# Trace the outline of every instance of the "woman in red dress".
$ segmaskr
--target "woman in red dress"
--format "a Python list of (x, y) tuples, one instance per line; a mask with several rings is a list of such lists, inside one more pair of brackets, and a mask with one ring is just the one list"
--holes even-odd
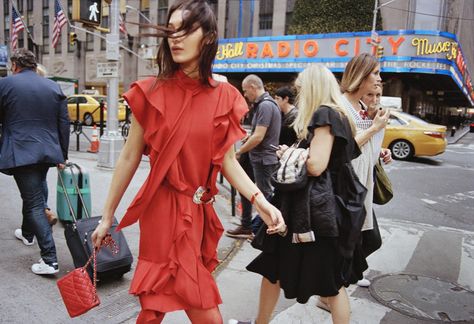
[[(206, 1), (187, 1), (175, 1), (169, 12), (167, 30), (158, 53), (159, 74), (157, 78), (149, 78), (135, 82), (124, 96), (133, 111), (133, 119), (128, 139), (121, 153), (104, 208), (102, 220), (92, 236), (95, 246), (99, 246), (111, 226), (115, 209), (132, 178), (144, 152), (149, 155), (151, 168), (148, 177), (121, 221), (119, 229), (139, 221), (140, 231), (140, 241), (138, 262), (129, 292), (139, 297), (142, 309), (136, 323), (161, 323), (166, 312), (184, 309), (192, 323), (223, 323), (218, 307), (222, 301), (211, 273), (217, 264), (216, 251), (223, 229), (212, 205), (213, 196), (217, 193), (216, 182), (217, 173), (221, 171), (228, 181), (247, 198), (252, 201), (269, 228), (269, 233), (281, 232), (285, 226), (280, 212), (265, 199), (256, 186), (246, 175), (235, 158), (233, 144), (245, 136), (245, 132), (240, 126), (240, 120), (247, 110), (247, 104), (237, 89), (229, 84), (212, 80), (211, 66), (217, 50), (217, 29), (215, 16)], [(203, 189), (200, 196), (198, 188)]]

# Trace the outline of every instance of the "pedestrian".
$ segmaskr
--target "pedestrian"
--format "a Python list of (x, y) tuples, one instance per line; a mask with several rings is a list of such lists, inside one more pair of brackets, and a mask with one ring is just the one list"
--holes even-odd
[(291, 88), (287, 86), (285, 86), (277, 89), (274, 96), (279, 108), (280, 108), (282, 115), (281, 127), (279, 141), (279, 145), (285, 145), (290, 146), (296, 142), (297, 137), (293, 127), (293, 123), (297, 115), (298, 111), (294, 104), (295, 95)]
[[(48, 203), (48, 198), (49, 194), (47, 182), (47, 174), (42, 184), (45, 203), (45, 213), (49, 224), (52, 226), (56, 224), (58, 220), (57, 215), (49, 208)], [(36, 69), (37, 74), (43, 77), (47, 77), (47, 71), (44, 65), (38, 63)]]
[[(299, 74), (295, 84), (298, 90), (297, 100), (298, 112), (295, 122), (295, 129), (301, 142), (300, 148), (309, 148), (309, 156), (305, 166), (310, 177), (311, 186), (296, 192), (275, 192), (282, 201), (278, 202), (283, 206), (283, 201), (302, 194), (306, 195), (309, 189), (309, 200), (298, 206), (293, 206), (290, 200), (288, 207), (281, 209), (288, 226), (288, 233), (285, 237), (277, 236), (271, 238), (272, 244), (267, 244), (261, 253), (247, 266), (248, 270), (262, 275), (258, 315), (255, 322), (259, 324), (269, 323), (282, 288), (286, 298), (295, 298), (298, 303), (306, 303), (311, 296), (316, 295), (324, 296), (330, 305), (333, 323), (350, 323), (350, 306), (345, 287), (354, 282), (343, 276), (344, 257), (341, 253), (341, 240), (335, 198), (346, 187), (349, 180), (338, 172), (349, 164), (352, 157), (359, 152), (353, 137), (352, 128), (344, 110), (341, 95), (337, 81), (331, 71), (321, 64), (312, 64)], [(311, 229), (317, 238), (303, 243), (294, 241), (298, 219), (305, 210), (306, 203), (318, 207), (310, 209)]]
[(160, 323), (168, 311), (184, 310), (192, 323), (223, 323), (218, 307), (221, 300), (212, 272), (217, 264), (216, 250), (223, 228), (213, 208), (213, 196), (217, 193), (216, 180), (217, 174), (220, 170), (231, 185), (244, 194), (254, 205), (268, 226), (271, 233), (281, 231), (285, 225), (280, 212), (266, 200), (264, 196), (242, 169), (235, 158), (233, 146), (236, 141), (244, 137), (245, 133), (240, 124), (240, 120), (247, 110), (247, 105), (238, 90), (228, 83), (211, 80), (212, 64), (217, 51), (217, 23), (212, 10), (206, 1), (184, 0), (173, 2), (168, 12), (166, 28), (156, 26), (157, 36), (163, 37), (157, 58), (159, 73), (157, 77), (151, 77), (135, 82), (124, 95), (133, 113), (129, 136), (117, 162), (104, 208), (101, 222), (92, 235), (94, 245), (98, 248), (111, 226), (114, 213), (139, 164), (143, 153), (149, 155), (151, 168), (149, 175), (118, 226), (118, 230), (139, 221), (140, 231), (140, 244), (138, 261), (129, 292), (139, 297), (142, 308), (136, 323)]
[(20, 240), (26, 245), (33, 245), (36, 236), (41, 253), (41, 258), (39, 262), (32, 265), (31, 270), (36, 274), (53, 274), (59, 271), (56, 249), (52, 233), (52, 229), (47, 219), (45, 212), (46, 195), (44, 189), (48, 169), (53, 166), (63, 168), (68, 156), (69, 134), (70, 125), (68, 115), (66, 98), (57, 83), (42, 77), (36, 73), (37, 64), (35, 55), (31, 51), (24, 49), (19, 49), (14, 52), (10, 59), (13, 75), (0, 80), (0, 120), (3, 124), (4, 129), (0, 144), (0, 171), (9, 175), (13, 175), (19, 189), (23, 202), (23, 220), (21, 228), (15, 230), (15, 237)]
[[(359, 179), (368, 191), (365, 200), (365, 207), (367, 214), (363, 227), (361, 248), (366, 257), (380, 248), (382, 243), (375, 217), (373, 210), (374, 167), (380, 156), (387, 164), (391, 159), (391, 155), (390, 150), (386, 149), (380, 150), (384, 136), (384, 131), (390, 116), (389, 110), (377, 110), (372, 120), (369, 116), (366, 105), (361, 101), (364, 95), (370, 94), (375, 95), (376, 90), (381, 89), (380, 65), (376, 57), (366, 53), (362, 53), (352, 58), (348, 63), (343, 74), (341, 82), (341, 90), (343, 93), (344, 105), (347, 112), (355, 124), (357, 131), (355, 139), (362, 153), (358, 158), (352, 160), (352, 164)], [(357, 284), (363, 287), (368, 287), (370, 283), (369, 279), (363, 278)]]
[[(278, 160), (275, 149), (278, 145), (281, 125), (281, 115), (277, 104), (275, 101), (264, 88), (263, 82), (258, 76), (251, 74), (244, 78), (242, 82), (242, 87), (244, 95), (253, 106), (254, 113), (252, 120), (252, 127), (251, 134), (242, 146), (237, 150), (236, 155), (238, 159), (244, 153), (249, 152), (249, 155), (257, 187), (261, 190), (266, 199), (270, 199), (273, 193), (273, 190), (270, 179), (278, 164)], [(256, 216), (251, 227), (249, 227), (249, 219), (242, 219), (242, 224), (235, 229), (226, 231), (227, 236), (239, 238), (252, 235), (252, 226), (254, 231), (260, 227), (261, 223), (260, 217)]]

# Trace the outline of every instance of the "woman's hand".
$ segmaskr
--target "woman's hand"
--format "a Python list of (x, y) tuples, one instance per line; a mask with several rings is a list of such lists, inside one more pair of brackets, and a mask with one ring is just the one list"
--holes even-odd
[(287, 145), (283, 144), (284, 145), (279, 145), (278, 148), (279, 148), (276, 152), (277, 157), (280, 159), (284, 153), (289, 147)]
[(286, 234), (287, 227), (282, 216), (280, 211), (276, 207), (271, 204), (260, 194), (255, 200), (255, 204), (256, 209), (261, 217), (268, 227), (267, 232), (269, 234), (274, 234), (278, 233), (283, 235)]
[(375, 116), (375, 117), (372, 124), (376, 129), (378, 131), (384, 128), (385, 128), (388, 123), (390, 115), (390, 111), (387, 109), (383, 109), (385, 110), (379, 110)]
[(380, 158), (383, 160), (384, 164), (388, 164), (388, 163), (392, 162), (391, 152), (390, 149), (386, 148), (382, 148), (380, 154)]
[(92, 238), (93, 245), (94, 245), (96, 249), (100, 248), (101, 245), (103, 240), (108, 233), (111, 227), (112, 223), (112, 221), (108, 221), (103, 218), (102, 218), (99, 224), (92, 234), (91, 238)]

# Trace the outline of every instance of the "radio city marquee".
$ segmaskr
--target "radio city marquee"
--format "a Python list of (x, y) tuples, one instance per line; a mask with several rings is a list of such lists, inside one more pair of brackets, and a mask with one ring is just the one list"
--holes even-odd
[[(220, 39), (217, 55), (213, 67), (214, 72), (220, 73), (239, 72), (298, 72), (304, 69), (308, 63), (318, 62), (327, 65), (333, 72), (342, 72), (350, 58), (360, 53), (367, 52), (375, 55), (376, 50), (372, 43), (369, 32), (305, 35), (273, 37), (259, 37), (240, 39)], [(382, 72), (407, 72), (441, 74), (447, 74), (453, 77), (461, 88), (474, 100), (474, 93), (471, 80), (462, 53), (454, 35), (432, 31), (382, 31), (376, 41), (378, 45), (384, 47), (381, 60)]]

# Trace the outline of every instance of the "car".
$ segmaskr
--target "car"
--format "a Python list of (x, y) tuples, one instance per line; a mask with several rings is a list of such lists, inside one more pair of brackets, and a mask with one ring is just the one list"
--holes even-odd
[[(104, 121), (107, 117), (107, 97), (103, 95), (97, 95), (79, 94), (77, 95), (73, 95), (68, 97), (67, 102), (69, 117), (71, 121), (77, 120), (77, 106), (79, 102), (79, 119), (87, 126), (91, 126), (95, 124), (100, 122), (100, 103), (102, 100), (105, 104), (104, 115)], [(118, 121), (125, 121), (125, 105), (122, 103), (118, 103)]]
[(391, 114), (389, 122), (386, 128), (382, 146), (390, 149), (394, 158), (400, 160), (407, 160), (413, 157), (424, 156), (433, 156), (441, 154), (445, 151), (447, 144), (446, 133), (447, 127), (442, 125), (431, 124), (417, 117), (404, 112), (391, 110)]

